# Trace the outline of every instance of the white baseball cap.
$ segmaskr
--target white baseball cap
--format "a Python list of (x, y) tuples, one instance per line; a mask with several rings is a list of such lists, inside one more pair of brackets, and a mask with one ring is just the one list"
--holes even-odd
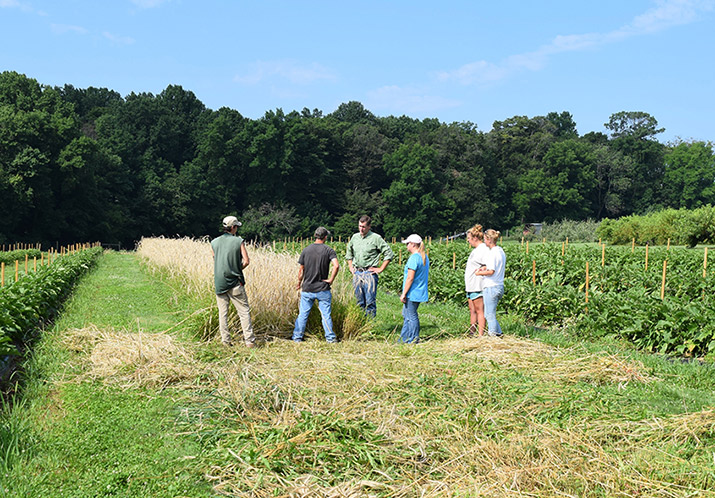
[(422, 242), (422, 238), (417, 234), (411, 234), (411, 235), (407, 237), (408, 238), (402, 240), (402, 243), (406, 244), (409, 243), (421, 244)]
[(234, 216), (228, 216), (223, 219), (223, 227), (226, 228), (230, 228), (234, 226), (239, 226), (239, 227), (243, 224)]

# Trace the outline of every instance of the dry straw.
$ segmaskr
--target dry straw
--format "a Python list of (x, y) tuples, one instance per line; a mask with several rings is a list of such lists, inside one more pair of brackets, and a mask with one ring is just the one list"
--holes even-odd
[[(414, 347), (351, 341), (335, 346), (317, 340), (299, 344), (281, 340), (259, 350), (240, 350), (208, 362), (192, 352), (196, 347), (178, 342), (168, 335), (89, 328), (72, 330), (65, 341), (68, 347), (85, 355), (88, 377), (122, 385), (171, 386), (192, 393), (203, 389), (224, 406), (212, 406), (212, 418), (221, 417), (219, 448), (228, 458), (215, 460), (213, 452), (195, 460), (220, 495), (254, 497), (351, 497), (374, 496), (406, 497), (479, 496), (497, 497), (566, 496), (684, 496), (703, 491), (687, 472), (668, 471), (684, 461), (670, 451), (708, 439), (715, 430), (715, 412), (710, 410), (667, 417), (632, 420), (571, 410), (567, 422), (553, 416), (568, 400), (567, 393), (582, 391), (574, 383), (583, 380), (601, 385), (652, 382), (641, 363), (559, 348), (520, 338), (432, 340)], [(368, 423), (368, 432), (353, 439), (355, 453), (369, 452), (378, 462), (328, 483), (320, 459), (352, 458), (324, 436), (327, 429), (340, 422), (346, 426)], [(507, 398), (520, 386), (501, 379), (509, 372), (519, 372), (544, 389), (532, 395), (527, 388), (517, 400)], [(262, 463), (284, 458), (302, 466), (306, 457), (317, 462), (310, 469), (288, 476)], [(185, 429), (215, 433), (216, 428), (203, 423)], [(324, 421), (307, 427), (304, 420)], [(265, 437), (282, 433), (286, 438)]]
[(64, 341), (69, 350), (86, 354), (87, 369), (83, 377), (102, 380), (108, 383), (116, 383), (127, 386), (140, 385), (152, 387), (165, 387), (171, 384), (191, 383), (200, 373), (200, 368), (187, 344), (181, 344), (172, 336), (166, 333), (148, 333), (141, 331), (132, 331), (108, 329), (101, 330), (94, 326), (80, 329), (71, 329)]
[[(251, 263), (244, 271), (254, 329), (259, 334), (283, 337), (290, 337), (298, 310), (299, 294), (297, 288), (297, 254), (273, 250), (270, 246), (261, 247), (248, 244), (247, 249)], [(155, 271), (164, 273), (186, 294), (201, 304), (196, 311), (203, 314), (205, 320), (203, 334), (214, 337), (217, 326), (217, 314), (213, 275), (213, 254), (208, 240), (158, 238), (142, 238), (136, 251)], [(333, 320), (336, 331), (343, 339), (357, 337), (367, 329), (366, 319), (353, 302), (350, 281), (342, 276), (346, 273), (342, 272), (333, 286)], [(317, 334), (322, 335), (318, 313), (315, 309), (308, 326)], [(238, 324), (234, 317), (232, 328), (237, 331)]]

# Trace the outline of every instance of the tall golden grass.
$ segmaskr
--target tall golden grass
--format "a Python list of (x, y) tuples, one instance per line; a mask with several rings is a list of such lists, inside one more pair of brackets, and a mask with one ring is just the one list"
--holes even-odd
[[(197, 305), (194, 313), (199, 331), (205, 337), (213, 336), (218, 328), (218, 316), (215, 297), (213, 273), (213, 257), (210, 242), (206, 239), (181, 238), (177, 239), (160, 238), (142, 238), (138, 245), (137, 252), (154, 272), (161, 274), (171, 282), (177, 290), (192, 299)], [(290, 337), (297, 314), (300, 294), (296, 289), (298, 269), (297, 254), (275, 250), (271, 248), (247, 244), (250, 263), (244, 272), (254, 331), (259, 336)], [(360, 309), (353, 302), (351, 283), (342, 270), (333, 285), (332, 317), (336, 333), (344, 340), (357, 337), (367, 330), (367, 321)], [(322, 336), (319, 313), (316, 308), (311, 314), (308, 327), (316, 336)], [(231, 326), (235, 331), (239, 323), (231, 309)]]

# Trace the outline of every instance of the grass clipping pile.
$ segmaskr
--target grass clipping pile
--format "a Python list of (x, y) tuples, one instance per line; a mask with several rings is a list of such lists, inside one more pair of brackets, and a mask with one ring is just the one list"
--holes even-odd
[(200, 373), (201, 364), (197, 363), (188, 345), (180, 343), (171, 335), (164, 333), (149, 333), (141, 331), (103, 330), (91, 326), (86, 328), (70, 330), (65, 340), (65, 344), (69, 350), (86, 355), (85, 359), (88, 367), (83, 377), (119, 384), (127, 387), (141, 385), (156, 388), (162, 388), (172, 384), (193, 381)]
[[(244, 272), (254, 331), (259, 337), (263, 334), (286, 338), (291, 335), (298, 308), (300, 293), (295, 289), (298, 273), (297, 254), (274, 250), (270, 246), (263, 247), (247, 245), (250, 263)], [(136, 251), (155, 273), (165, 276), (185, 294), (198, 303), (196, 314), (201, 322), (201, 335), (207, 338), (217, 336), (218, 318), (213, 275), (213, 256), (209, 241), (189, 238), (174, 239), (160, 237), (156, 238), (142, 238)], [(342, 270), (332, 287), (332, 318), (336, 334), (344, 339), (357, 337), (367, 330), (367, 319), (354, 302), (350, 281)], [(319, 313), (313, 312), (310, 317), (308, 329), (322, 331)], [(231, 306), (230, 316), (232, 330), (240, 330), (235, 312)]]
[(224, 434), (209, 457), (208, 475), (220, 493), (231, 496), (322, 496), (326, 497), (373, 496), (395, 497), (488, 496), (678, 496), (708, 489), (707, 473), (697, 473), (712, 464), (706, 440), (712, 438), (715, 422), (712, 411), (679, 416), (634, 420), (625, 400), (630, 387), (657, 380), (646, 376), (643, 365), (596, 354), (554, 348), (529, 340), (515, 338), (483, 339), (431, 341), (413, 347), (372, 342), (346, 342), (335, 348), (318, 341), (297, 345), (283, 342), (258, 351), (234, 356), (223, 365), (216, 397), (224, 402), (220, 419), (201, 429), (208, 434)]

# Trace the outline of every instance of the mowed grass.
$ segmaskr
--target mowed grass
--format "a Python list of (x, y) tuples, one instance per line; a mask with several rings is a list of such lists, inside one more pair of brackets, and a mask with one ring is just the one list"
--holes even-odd
[(101, 258), (97, 269), (84, 279), (53, 328), (44, 332), (24, 373), (26, 380), (12, 413), (4, 416), (25, 421), (19, 443), (21, 456), (0, 480), (0, 496), (44, 497), (147, 496), (207, 496), (211, 489), (189, 458), (198, 454), (200, 447), (195, 437), (177, 435), (175, 424), (183, 405), (169, 393), (137, 386), (124, 386), (91, 379), (83, 375), (87, 367), (82, 359), (86, 352), (68, 347), (68, 339), (75, 331), (90, 327), (132, 334), (140, 330), (156, 332), (167, 329), (178, 321), (176, 311), (169, 308), (173, 298), (165, 285), (152, 280), (142, 273), (133, 254), (107, 253)]
[(304, 344), (275, 340), (258, 349), (223, 350), (214, 342), (199, 341), (183, 319), (192, 312), (180, 295), (141, 272), (134, 254), (108, 253), (95, 273), (84, 280), (61, 319), (39, 344), (30, 366), (23, 399), (10, 416), (32, 422), (23, 431), (23, 453), (2, 478), (7, 496), (398, 496), (715, 496), (715, 373), (712, 365), (686, 364), (632, 351), (616, 343), (581, 343), (566, 332), (533, 330), (512, 317), (500, 316), (507, 338), (464, 338), (469, 319), (467, 309), (428, 303), (419, 307), (424, 342), (416, 346), (398, 345), (401, 305), (395, 295), (378, 293), (378, 319), (361, 339), (330, 345), (321, 340), (319, 330)]

